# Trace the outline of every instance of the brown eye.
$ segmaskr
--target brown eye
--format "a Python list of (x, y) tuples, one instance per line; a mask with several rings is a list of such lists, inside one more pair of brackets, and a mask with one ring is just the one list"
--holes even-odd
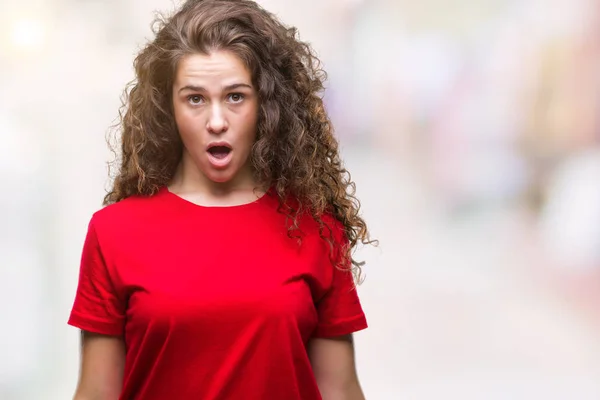
[(203, 100), (204, 99), (200, 96), (196, 95), (193, 95), (188, 97), (188, 102), (193, 105), (197, 105), (202, 104)]
[(244, 100), (244, 95), (240, 93), (233, 93), (229, 95), (229, 101), (232, 103), (239, 103)]

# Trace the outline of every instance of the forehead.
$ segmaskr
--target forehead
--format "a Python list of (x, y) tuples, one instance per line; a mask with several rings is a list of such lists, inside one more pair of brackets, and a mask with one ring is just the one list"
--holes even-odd
[(197, 53), (184, 56), (179, 62), (177, 66), (175, 81), (175, 86), (184, 86), (188, 84), (207, 84), (212, 82), (221, 84), (242, 83), (251, 84), (251, 76), (250, 72), (241, 59), (232, 52), (224, 50), (220, 50), (205, 54), (201, 54)]

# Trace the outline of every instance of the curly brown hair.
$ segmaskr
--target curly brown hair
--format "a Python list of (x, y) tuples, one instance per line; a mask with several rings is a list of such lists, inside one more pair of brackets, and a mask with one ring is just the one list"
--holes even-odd
[[(359, 243), (366, 244), (375, 243), (370, 240), (366, 224), (359, 214), (360, 203), (355, 196), (355, 186), (341, 160), (336, 139), (321, 96), (326, 76), (318, 59), (308, 44), (299, 40), (296, 29), (285, 26), (273, 15), (250, 0), (188, 0), (174, 15), (167, 17), (159, 16), (154, 25), (155, 39), (146, 45), (136, 57), (134, 63), (136, 77), (125, 90), (119, 115), (120, 155), (115, 161), (118, 169), (112, 187), (104, 198), (105, 206), (135, 195), (151, 196), (170, 182), (180, 161), (183, 147), (173, 115), (172, 89), (177, 63), (185, 55), (195, 53), (207, 54), (216, 50), (228, 50), (237, 55), (250, 70), (258, 95), (260, 107), (257, 128), (257, 139), (252, 149), (251, 158), (257, 181), (263, 187), (270, 187), (279, 197), (279, 210), (287, 215), (290, 220), (288, 234), (299, 228), (300, 215), (308, 212), (320, 226), (320, 236), (334, 246), (332, 227), (321, 218), (329, 213), (339, 222), (348, 241), (343, 249), (337, 249), (337, 267), (351, 269), (356, 279), (360, 280), (362, 264), (352, 258), (352, 252)], [(118, 146), (111, 146), (116, 155)]]

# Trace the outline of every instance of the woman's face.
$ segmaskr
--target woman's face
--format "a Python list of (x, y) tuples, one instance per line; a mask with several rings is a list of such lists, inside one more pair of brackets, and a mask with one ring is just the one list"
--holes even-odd
[(178, 64), (173, 89), (173, 102), (175, 119), (184, 147), (183, 160), (184, 168), (193, 165), (210, 181), (220, 183), (251, 179), (252, 173), (249, 157), (256, 138), (258, 111), (258, 95), (252, 84), (251, 74), (240, 59), (230, 51), (220, 50), (207, 54), (191, 54), (182, 58)]

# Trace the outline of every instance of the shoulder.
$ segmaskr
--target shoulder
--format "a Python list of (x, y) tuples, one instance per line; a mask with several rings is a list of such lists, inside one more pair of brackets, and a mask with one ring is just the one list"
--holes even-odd
[(315, 235), (320, 236), (324, 236), (328, 238), (332, 238), (337, 241), (343, 237), (344, 227), (343, 223), (337, 219), (331, 211), (322, 212), (315, 218), (312, 207), (308, 204), (304, 204), (295, 196), (290, 194), (280, 201), (285, 204), (288, 210), (294, 210), (301, 209), (302, 211), (298, 214), (295, 217), (301, 232), (306, 235), (311, 236)]
[(151, 219), (159, 213), (162, 203), (162, 192), (160, 191), (152, 196), (143, 196), (139, 195), (131, 196), (116, 203), (108, 205), (93, 213), (90, 223), (96, 230), (103, 231), (115, 230), (115, 228), (124, 228), (128, 226), (142, 221)]
[(309, 213), (307, 212), (301, 216), (300, 228), (308, 234), (317, 234), (324, 237), (333, 239), (336, 242), (342, 241), (344, 236), (344, 225), (331, 213), (324, 213), (319, 216), (322, 224)]
[(343, 234), (344, 230), (344, 227), (342, 223), (331, 213), (326, 213), (321, 216), (324, 224), (331, 230), (335, 237)]

